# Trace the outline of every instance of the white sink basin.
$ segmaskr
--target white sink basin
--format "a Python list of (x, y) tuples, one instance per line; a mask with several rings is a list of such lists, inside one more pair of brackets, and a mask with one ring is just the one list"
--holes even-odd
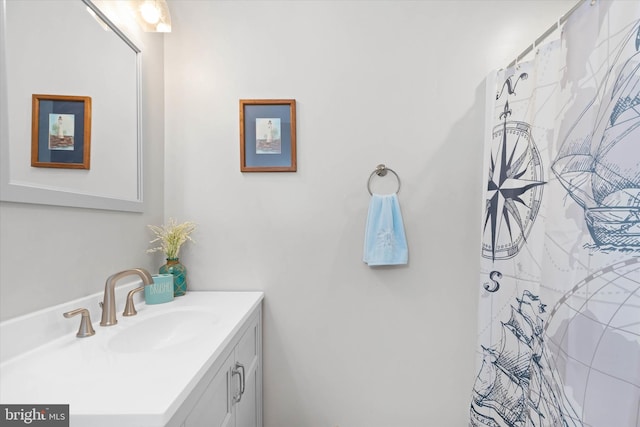
[[(168, 303), (152, 305), (136, 302), (137, 316), (122, 317), (122, 308), (118, 306), (116, 326), (99, 327), (99, 313), (91, 313), (96, 335), (85, 338), (75, 337), (79, 319), (64, 319), (61, 313), (77, 307), (96, 307), (103, 294), (99, 294), (19, 318), (0, 323), (0, 354), (4, 355), (0, 363), (0, 394), (3, 404), (48, 403), (69, 404), (71, 425), (87, 427), (117, 427), (165, 426), (197, 384), (203, 372), (210, 368), (252, 310), (261, 302), (263, 295), (258, 292), (190, 292)], [(26, 348), (22, 343), (33, 336), (42, 336), (46, 333), (49, 340)], [(58, 337), (50, 331), (63, 325), (68, 331)]]
[(121, 330), (107, 342), (108, 350), (121, 353), (151, 352), (181, 345), (198, 338), (202, 339), (202, 332), (217, 323), (218, 319), (212, 312), (199, 309), (182, 308), (173, 310), (150, 316), (130, 327)]

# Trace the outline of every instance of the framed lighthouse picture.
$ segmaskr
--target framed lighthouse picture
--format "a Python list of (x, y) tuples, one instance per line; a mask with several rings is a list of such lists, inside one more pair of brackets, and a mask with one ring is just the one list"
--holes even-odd
[(32, 130), (31, 153), (31, 167), (38, 167), (76, 169), (90, 169), (91, 117), (91, 98), (86, 96), (46, 95), (32, 94)]
[(297, 171), (296, 150), (296, 105), (294, 99), (273, 99), (255, 100), (241, 99), (240, 104), (240, 140), (241, 172), (293, 172)]

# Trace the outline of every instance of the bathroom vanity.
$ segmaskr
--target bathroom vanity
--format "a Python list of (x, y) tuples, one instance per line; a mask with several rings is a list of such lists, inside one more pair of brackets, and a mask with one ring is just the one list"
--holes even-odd
[[(98, 305), (101, 295), (95, 295), (0, 323), (0, 403), (28, 405), (69, 404), (70, 425), (86, 427), (198, 427), (205, 426), (256, 427), (262, 426), (262, 292), (190, 292), (167, 303), (147, 306), (141, 297), (136, 300), (137, 315), (129, 317), (121, 316), (126, 293), (140, 283), (131, 283), (115, 289), (118, 303), (117, 324), (106, 327), (99, 326), (100, 312)], [(76, 338), (80, 317), (65, 319), (61, 313), (81, 307), (88, 307), (96, 334), (85, 338)]]

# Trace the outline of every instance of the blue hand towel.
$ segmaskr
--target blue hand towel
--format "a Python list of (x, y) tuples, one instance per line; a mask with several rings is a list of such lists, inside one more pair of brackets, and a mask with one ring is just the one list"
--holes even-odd
[(373, 194), (370, 201), (365, 232), (364, 251), (363, 261), (370, 266), (393, 265), (408, 264), (408, 248), (397, 193), (385, 195)]

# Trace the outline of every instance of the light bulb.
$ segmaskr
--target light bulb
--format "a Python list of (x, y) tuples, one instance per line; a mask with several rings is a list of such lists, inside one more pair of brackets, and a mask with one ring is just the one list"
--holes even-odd
[(144, 20), (150, 24), (156, 24), (160, 19), (161, 14), (159, 8), (151, 1), (145, 1), (140, 7), (140, 12)]

